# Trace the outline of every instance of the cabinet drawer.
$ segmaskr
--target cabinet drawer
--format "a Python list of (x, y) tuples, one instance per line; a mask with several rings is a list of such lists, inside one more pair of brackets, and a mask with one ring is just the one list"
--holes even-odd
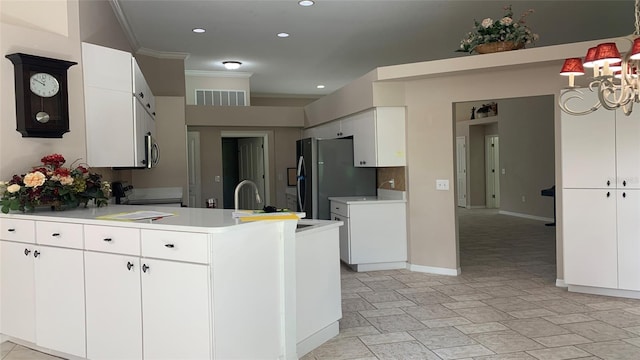
[(78, 249), (83, 249), (83, 228), (81, 224), (60, 223), (56, 222), (38, 221), (36, 224), (36, 241), (38, 244), (55, 246)]
[(106, 226), (84, 225), (85, 245), (85, 249), (90, 250), (113, 253), (140, 256), (140, 230), (132, 228), (125, 228)]
[(209, 260), (208, 251), (208, 234), (154, 230), (141, 230), (141, 245), (142, 243), (141, 253), (143, 257), (148, 257), (208, 264)]
[(348, 205), (346, 204), (334, 201), (331, 201), (331, 205), (330, 212), (332, 213), (336, 213), (336, 214), (348, 217), (349, 215), (348, 209)]
[(0, 218), (0, 239), (28, 243), (35, 243), (35, 230), (34, 221), (28, 220), (12, 219)]

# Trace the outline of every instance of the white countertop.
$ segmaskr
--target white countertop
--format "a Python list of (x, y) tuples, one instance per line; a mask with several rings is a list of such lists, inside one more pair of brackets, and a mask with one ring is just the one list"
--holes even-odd
[[(259, 226), (263, 221), (253, 221), (243, 222), (232, 217), (232, 210), (197, 208), (185, 208), (153, 206), (119, 205), (111, 205), (103, 207), (96, 207), (80, 208), (62, 211), (52, 211), (44, 209), (24, 213), (16, 212), (5, 214), (0, 213), (0, 217), (8, 217), (44, 221), (51, 221), (100, 225), (141, 228), (160, 229), (180, 231), (192, 231), (212, 233), (226, 232), (241, 227)], [(123, 221), (103, 219), (98, 219), (100, 217), (123, 213), (131, 213), (137, 211), (156, 211), (175, 214), (174, 215), (155, 220), (150, 219), (131, 221)]]
[(335, 197), (328, 197), (329, 200), (338, 202), (346, 204), (369, 203), (406, 203), (406, 192), (402, 191), (391, 190), (383, 189), (378, 189), (378, 196), (357, 196)]

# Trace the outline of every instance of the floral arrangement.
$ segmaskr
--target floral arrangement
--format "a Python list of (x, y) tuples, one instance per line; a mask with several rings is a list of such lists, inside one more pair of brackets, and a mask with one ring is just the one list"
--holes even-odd
[(7, 182), (0, 182), (0, 197), (1, 211), (6, 214), (11, 210), (32, 211), (38, 206), (51, 206), (58, 209), (74, 208), (82, 204), (86, 207), (90, 199), (99, 207), (107, 204), (110, 191), (110, 183), (101, 180), (101, 175), (94, 173), (90, 173), (87, 167), (81, 165), (68, 167), (62, 167), (66, 160), (61, 154), (52, 154), (41, 158), (42, 165), (34, 167), (31, 172), (21, 175), (15, 175)]
[(517, 22), (513, 19), (512, 5), (504, 6), (505, 14), (501, 19), (495, 21), (490, 18), (486, 18), (480, 22), (474, 20), (475, 25), (472, 31), (463, 38), (457, 51), (472, 53), (478, 45), (489, 43), (509, 41), (522, 46), (533, 43), (539, 38), (538, 34), (533, 33), (530, 28), (525, 25), (527, 16), (535, 11), (531, 8), (523, 13)]

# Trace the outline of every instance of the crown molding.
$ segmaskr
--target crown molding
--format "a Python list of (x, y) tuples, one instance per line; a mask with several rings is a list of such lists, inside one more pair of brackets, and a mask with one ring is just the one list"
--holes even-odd
[(147, 48), (140, 48), (136, 51), (136, 55), (137, 54), (145, 55), (157, 58), (166, 59), (173, 59), (186, 60), (190, 55), (190, 53), (176, 52), (167, 52), (159, 51)]
[(118, 0), (108, 0), (113, 10), (115, 15), (123, 30), (131, 46), (134, 51), (140, 48), (139, 42), (135, 36), (122, 9)]
[(206, 77), (221, 78), (247, 78), (252, 77), (253, 73), (246, 72), (216, 71), (192, 70), (185, 70), (185, 75), (190, 76)]

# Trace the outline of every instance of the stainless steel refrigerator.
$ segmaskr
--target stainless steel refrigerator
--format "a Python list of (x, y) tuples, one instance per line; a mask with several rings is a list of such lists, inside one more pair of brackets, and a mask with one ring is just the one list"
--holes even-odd
[(342, 196), (376, 196), (376, 168), (354, 167), (353, 162), (353, 138), (328, 139), (324, 140), (312, 138), (297, 140), (297, 179), (298, 211), (306, 212), (306, 218), (321, 219), (330, 219), (330, 202), (327, 197)]

